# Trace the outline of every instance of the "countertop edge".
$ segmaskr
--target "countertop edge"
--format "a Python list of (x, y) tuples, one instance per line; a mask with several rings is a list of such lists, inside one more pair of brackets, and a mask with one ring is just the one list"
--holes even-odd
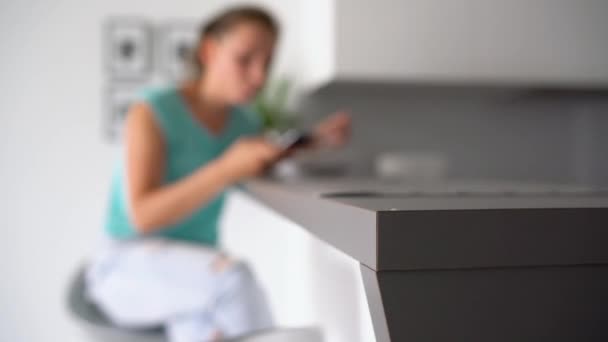
[(377, 216), (376, 212), (345, 204), (324, 198), (320, 194), (302, 193), (291, 191), (280, 184), (256, 180), (252, 180), (242, 185), (245, 192), (271, 210), (297, 224), (302, 228), (326, 243), (334, 247), (361, 263), (372, 269), (377, 270)]

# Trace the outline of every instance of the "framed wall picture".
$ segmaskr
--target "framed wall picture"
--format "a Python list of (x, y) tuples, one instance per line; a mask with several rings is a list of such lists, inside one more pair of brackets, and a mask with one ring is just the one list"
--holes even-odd
[(159, 60), (163, 76), (171, 81), (177, 81), (182, 80), (188, 76), (193, 70), (192, 65), (193, 58), (198, 40), (198, 27), (196, 23), (183, 22), (167, 23), (160, 27), (158, 48)]
[(110, 78), (118, 80), (139, 80), (146, 79), (152, 73), (153, 53), (152, 38), (150, 25), (143, 19), (123, 17), (112, 17), (107, 20), (104, 26), (105, 58)]
[(133, 103), (140, 99), (139, 94), (142, 85), (119, 84), (108, 87), (104, 90), (104, 134), (109, 141), (116, 141), (121, 139), (124, 124), (124, 120), (129, 109)]

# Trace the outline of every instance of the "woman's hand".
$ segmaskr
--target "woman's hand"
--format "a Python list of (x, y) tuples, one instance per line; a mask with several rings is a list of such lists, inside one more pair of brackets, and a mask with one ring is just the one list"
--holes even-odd
[(263, 138), (259, 137), (252, 138), (246, 137), (238, 140), (230, 146), (218, 160), (218, 162), (232, 182), (237, 182), (243, 179), (258, 175), (279, 158), (282, 152), (280, 148), (272, 144)]
[(328, 147), (338, 147), (344, 145), (349, 139), (351, 131), (351, 119), (349, 113), (341, 111), (343, 112), (337, 112), (331, 115), (319, 123), (318, 123), (313, 132), (313, 146)]

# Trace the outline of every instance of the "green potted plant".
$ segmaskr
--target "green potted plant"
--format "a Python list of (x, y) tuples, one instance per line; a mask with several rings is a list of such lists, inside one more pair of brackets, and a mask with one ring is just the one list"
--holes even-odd
[(296, 124), (297, 113), (288, 108), (288, 102), (291, 89), (291, 83), (286, 77), (278, 80), (269, 82), (256, 98), (252, 105), (253, 109), (258, 113), (262, 121), (264, 131), (269, 132), (279, 132), (284, 131), (295, 126)]

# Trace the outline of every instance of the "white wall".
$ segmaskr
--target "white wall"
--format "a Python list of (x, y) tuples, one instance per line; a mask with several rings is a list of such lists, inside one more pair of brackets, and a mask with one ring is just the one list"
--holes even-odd
[(300, 2), (300, 7), (301, 19), (299, 25), (301, 31), (300, 42), (304, 52), (300, 57), (299, 72), (298, 74), (300, 86), (304, 89), (313, 89), (317, 86), (326, 82), (334, 75), (335, 49), (336, 37), (334, 25), (335, 9), (335, 4), (333, 0), (309, 0)]
[[(104, 85), (101, 56), (101, 23), (107, 15), (140, 15), (156, 20), (204, 17), (224, 4), (235, 1), (185, 0), (170, 1), (118, 0), (91, 1), (75, 0), (5, 0), (0, 3), (0, 158), (0, 233), (0, 341), (24, 342), (41, 341), (86, 341), (64, 311), (63, 294), (70, 274), (91, 249), (101, 229), (109, 178), (116, 148), (102, 140), (101, 90)], [(297, 12), (291, 10), (292, 2), (268, 0), (284, 23), (284, 43), (279, 52), (277, 67), (287, 71), (297, 43), (293, 23), (297, 21)]]

